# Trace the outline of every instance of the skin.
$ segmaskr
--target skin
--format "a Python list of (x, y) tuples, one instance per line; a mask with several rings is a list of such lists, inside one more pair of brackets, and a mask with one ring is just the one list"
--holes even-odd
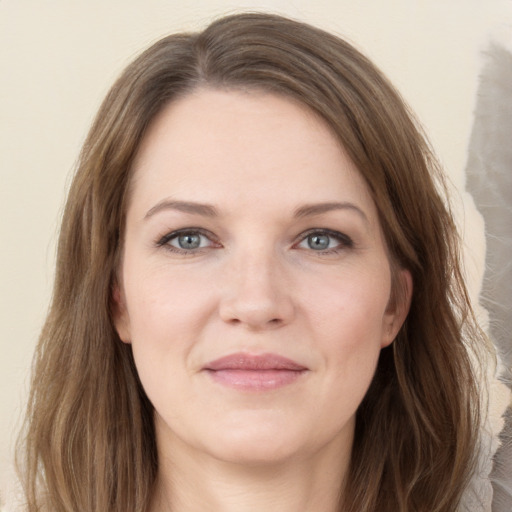
[[(137, 155), (128, 210), (119, 283), (115, 293), (115, 324), (121, 339), (131, 344), (141, 381), (155, 409), (155, 424), (160, 464), (152, 511), (325, 511), (336, 510), (349, 460), (357, 409), (372, 379), (381, 348), (392, 343), (407, 313), (408, 303), (390, 307), (391, 271), (376, 207), (361, 176), (325, 123), (298, 103), (272, 94), (200, 89), (168, 105), (154, 120)], [(293, 382), (270, 389), (238, 389), (217, 382), (205, 368), (213, 360), (238, 352), (251, 355), (272, 353), (291, 359), (306, 368)], [(191, 250), (182, 248), (175, 230), (186, 230), (200, 246)], [(405, 270), (398, 276), (411, 293), (410, 275)], [(321, 251), (314, 242), (328, 243)]]

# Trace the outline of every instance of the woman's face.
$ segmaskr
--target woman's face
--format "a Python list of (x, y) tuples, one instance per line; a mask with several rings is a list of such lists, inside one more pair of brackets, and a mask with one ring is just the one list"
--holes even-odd
[(136, 159), (126, 225), (115, 320), (122, 341), (132, 344), (135, 362), (142, 384), (155, 409), (155, 424), (160, 452), (203, 454), (223, 460), (255, 463), (313, 456), (327, 450), (348, 454), (352, 441), (355, 413), (371, 381), (381, 348), (392, 342), (406, 314), (406, 307), (389, 308), (391, 284), (390, 266), (376, 208), (363, 179), (323, 121), (298, 104), (278, 96), (255, 92), (228, 92), (205, 89), (197, 91), (170, 104), (153, 122)]

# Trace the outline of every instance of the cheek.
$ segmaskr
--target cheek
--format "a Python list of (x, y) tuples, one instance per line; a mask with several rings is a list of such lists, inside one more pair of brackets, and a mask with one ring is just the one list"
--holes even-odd
[(212, 308), (212, 300), (209, 289), (204, 284), (204, 280), (194, 279), (193, 273), (181, 272), (172, 272), (161, 266), (141, 272), (135, 270), (127, 272), (125, 283), (128, 311), (130, 316), (132, 332), (134, 340), (143, 339), (150, 343), (158, 343), (179, 340), (198, 325), (199, 318)]
[(390, 296), (390, 283), (389, 270), (385, 267), (381, 269), (378, 267), (373, 273), (353, 268), (337, 275), (331, 275), (322, 282), (322, 286), (311, 282), (309, 288), (310, 292), (306, 307), (310, 309), (312, 320), (316, 326), (322, 326), (326, 330), (327, 338), (338, 344), (354, 349), (374, 342), (379, 343), (383, 332), (383, 322)]
[(200, 337), (202, 320), (210, 309), (207, 305), (209, 299), (200, 293), (190, 280), (185, 280), (175, 276), (166, 276), (164, 272), (147, 273), (138, 283), (131, 282), (132, 290), (128, 304), (132, 335), (132, 347), (135, 364), (142, 384), (149, 398), (157, 410), (177, 407), (176, 401), (187, 391), (184, 387), (190, 376), (190, 369), (188, 365), (190, 353)]
[(310, 322), (316, 338), (316, 345), (323, 351), (324, 363), (329, 370), (330, 380), (329, 385), (342, 396), (352, 396), (361, 400), (373, 377), (385, 332), (384, 318), (389, 298), (390, 283), (386, 269), (382, 272), (357, 274), (351, 273), (330, 280), (329, 285), (317, 289), (317, 293), (310, 296)]
[[(135, 363), (142, 383), (152, 401), (158, 401), (158, 395), (167, 393), (168, 397), (179, 396), (179, 392), (170, 394), (171, 388), (174, 392), (187, 377), (189, 356), (194, 347), (204, 334), (204, 326), (213, 311), (213, 302), (209, 289), (195, 279), (167, 271), (161, 268), (142, 271), (127, 268), (125, 286), (128, 313), (130, 319), (131, 341)], [(172, 382), (169, 375), (173, 376)]]

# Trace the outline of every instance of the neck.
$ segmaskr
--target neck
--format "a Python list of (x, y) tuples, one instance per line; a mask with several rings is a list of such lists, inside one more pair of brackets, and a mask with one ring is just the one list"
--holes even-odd
[(214, 512), (245, 512), (257, 510), (268, 512), (339, 512), (342, 484), (348, 468), (349, 453), (340, 453), (340, 451), (327, 446), (322, 453), (266, 464), (249, 465), (222, 461), (200, 453), (182, 458), (174, 451), (172, 459), (161, 454), (158, 475), (152, 504), (150, 508), (150, 512), (197, 512), (207, 510)]

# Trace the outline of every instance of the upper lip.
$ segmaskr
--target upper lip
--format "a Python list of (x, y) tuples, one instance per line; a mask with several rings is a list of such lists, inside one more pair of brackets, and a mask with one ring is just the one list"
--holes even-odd
[(203, 368), (205, 370), (217, 371), (222, 370), (250, 370), (254, 371), (275, 370), (303, 371), (308, 368), (288, 358), (275, 354), (270, 353), (253, 355), (245, 353), (234, 353), (207, 363)]

